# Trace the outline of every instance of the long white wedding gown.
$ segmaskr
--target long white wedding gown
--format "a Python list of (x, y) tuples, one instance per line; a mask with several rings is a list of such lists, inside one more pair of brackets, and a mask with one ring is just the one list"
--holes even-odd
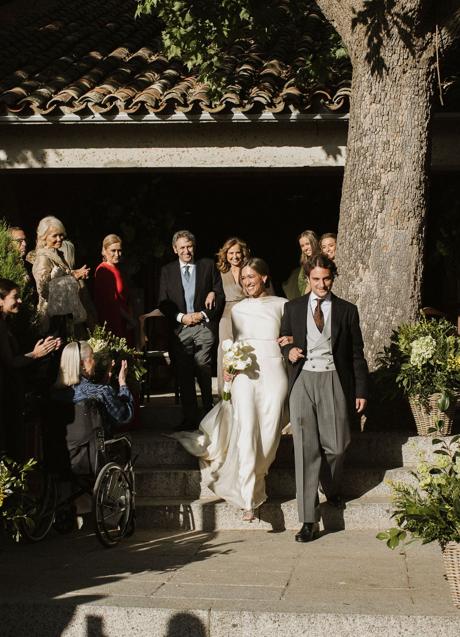
[(266, 499), (265, 486), (265, 476), (275, 457), (283, 425), (287, 422), (286, 400), (288, 383), (284, 362), (277, 340), (284, 306), (286, 299), (273, 296), (243, 299), (232, 310), (233, 340), (243, 340), (254, 349), (250, 353), (253, 362), (249, 368), (235, 377), (231, 390), (231, 401), (220, 401), (203, 419), (197, 432), (179, 432), (173, 435), (190, 453), (200, 458), (203, 480), (215, 494), (237, 507), (245, 510), (258, 508)]

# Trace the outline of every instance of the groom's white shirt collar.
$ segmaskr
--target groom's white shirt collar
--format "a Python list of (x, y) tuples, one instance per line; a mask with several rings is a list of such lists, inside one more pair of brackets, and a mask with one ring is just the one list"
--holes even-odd
[[(324, 318), (325, 322), (328, 318), (331, 307), (331, 292), (329, 292), (323, 300), (321, 304), (321, 309), (323, 313)], [(317, 305), (316, 301), (319, 297), (313, 292), (311, 292), (309, 302), (313, 313)]]

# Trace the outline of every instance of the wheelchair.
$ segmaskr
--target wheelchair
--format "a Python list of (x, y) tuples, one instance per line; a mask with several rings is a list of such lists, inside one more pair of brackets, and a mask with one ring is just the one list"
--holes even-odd
[(30, 477), (27, 493), (23, 497), (21, 505), (26, 517), (21, 525), (21, 534), (29, 542), (39, 542), (54, 528), (61, 533), (71, 532), (76, 526), (76, 502), (84, 496), (90, 497), (92, 502), (92, 515), (96, 536), (104, 547), (114, 547), (125, 537), (132, 535), (135, 529), (135, 481), (130, 438), (125, 435), (107, 437), (104, 427), (104, 416), (101, 412), (102, 406), (96, 400), (88, 399), (75, 404), (49, 400), (42, 419), (42, 434), (43, 458)]

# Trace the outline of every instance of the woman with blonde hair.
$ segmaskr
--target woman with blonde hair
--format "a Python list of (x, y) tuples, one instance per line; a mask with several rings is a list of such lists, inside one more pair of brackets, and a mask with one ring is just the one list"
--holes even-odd
[(110, 425), (115, 424), (119, 425), (129, 423), (133, 415), (133, 397), (126, 383), (128, 367), (126, 359), (122, 361), (118, 379), (119, 388), (118, 392), (109, 384), (94, 383), (92, 379), (95, 372), (95, 364), (94, 352), (87, 341), (74, 341), (66, 345), (62, 352), (58, 375), (54, 388), (58, 390), (63, 390), (63, 392), (55, 392), (54, 398), (66, 402), (77, 403), (83, 400), (94, 399), (102, 404), (108, 417), (107, 424), (107, 429), (110, 434)]
[(88, 278), (89, 268), (85, 265), (78, 269), (72, 269), (67, 262), (61, 250), (66, 234), (65, 228), (62, 222), (54, 216), (47, 216), (40, 220), (37, 229), (36, 249), (33, 258), (33, 264), (32, 271), (36, 284), (38, 296), (38, 303), (37, 310), (43, 334), (50, 330), (62, 336), (66, 336), (73, 328), (66, 319), (70, 317), (75, 322), (84, 322), (86, 314), (80, 300), (78, 280)]
[(98, 266), (95, 273), (94, 299), (98, 315), (98, 321), (101, 325), (105, 324), (110, 331), (117, 336), (125, 338), (130, 346), (135, 346), (135, 323), (129, 303), (129, 292), (120, 268), (122, 257), (122, 240), (117, 234), (109, 234), (102, 241), (102, 261)]
[(222, 364), (223, 353), (222, 346), (223, 341), (232, 337), (231, 311), (235, 304), (241, 301), (246, 296), (241, 285), (240, 279), (241, 267), (250, 257), (250, 250), (246, 242), (237, 237), (227, 239), (216, 255), (217, 259), (216, 265), (221, 274), (222, 281), (225, 297), (225, 303), (224, 310), (219, 325), (219, 342), (217, 358), (218, 389), (220, 394), (223, 387)]
[(322, 235), (319, 241), (320, 245), (321, 252), (330, 259), (334, 260), (336, 255), (337, 241), (337, 234), (329, 232)]
[(283, 283), (282, 287), (286, 295), (289, 300), (302, 296), (310, 291), (308, 278), (305, 273), (304, 268), (305, 263), (313, 256), (320, 252), (318, 237), (314, 231), (310, 230), (305, 230), (297, 238), (299, 243), (300, 251), (300, 266), (294, 269), (291, 273), (287, 281)]

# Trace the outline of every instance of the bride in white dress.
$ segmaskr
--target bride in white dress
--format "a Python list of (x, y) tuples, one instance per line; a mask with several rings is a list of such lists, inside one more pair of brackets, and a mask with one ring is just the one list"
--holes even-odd
[[(220, 401), (203, 419), (197, 432), (180, 432), (173, 434), (190, 453), (199, 457), (203, 478), (209, 488), (218, 496), (244, 511), (243, 519), (251, 522), (254, 518), (254, 511), (266, 500), (265, 477), (275, 457), (283, 425), (287, 422), (286, 401), (288, 384), (286, 371), (280, 348), (279, 329), (286, 299), (267, 295), (269, 276), (268, 267), (263, 260), (252, 257), (242, 269), (241, 279), (247, 298), (236, 304), (232, 310), (233, 339), (246, 342), (251, 348), (252, 365), (234, 376), (231, 391), (231, 401)], [(227, 380), (232, 378), (226, 373)]]

